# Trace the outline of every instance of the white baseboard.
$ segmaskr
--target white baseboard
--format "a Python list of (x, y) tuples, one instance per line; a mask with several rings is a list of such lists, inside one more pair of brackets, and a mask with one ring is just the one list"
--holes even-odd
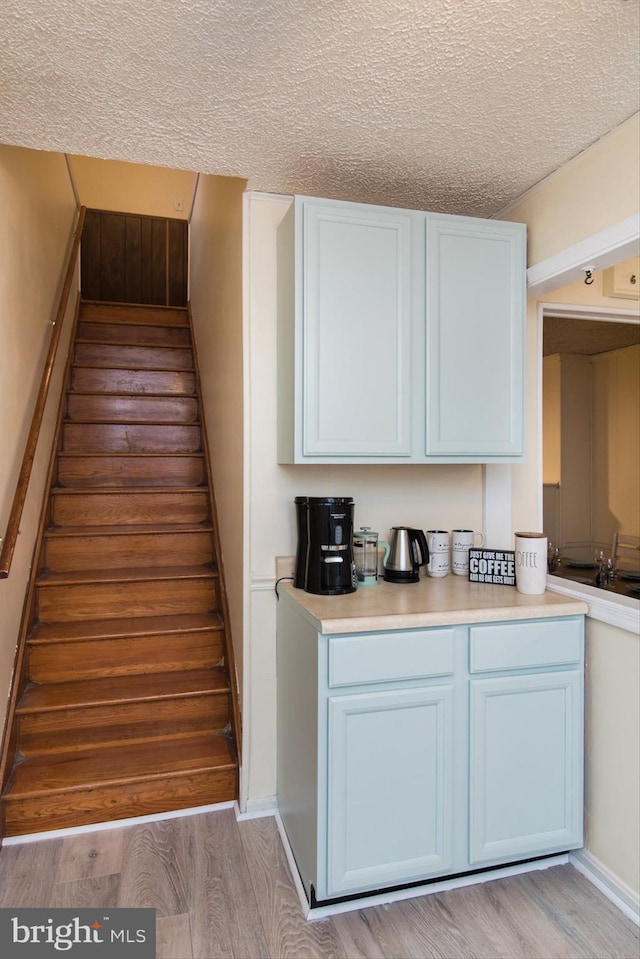
[(275, 796), (256, 801), (248, 801), (244, 811), (241, 810), (237, 801), (235, 804), (236, 816), (236, 820), (240, 821), (271, 816), (275, 814), (277, 807), (277, 798)]
[(574, 867), (591, 882), (615, 905), (630, 919), (636, 924), (640, 926), (640, 897), (608, 870), (586, 849), (573, 851), (570, 855), (569, 860)]

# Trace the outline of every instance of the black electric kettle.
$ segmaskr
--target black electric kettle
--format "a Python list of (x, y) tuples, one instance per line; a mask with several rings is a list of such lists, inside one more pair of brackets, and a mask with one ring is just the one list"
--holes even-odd
[(429, 552), (426, 537), (423, 530), (399, 526), (392, 528), (391, 533), (389, 554), (384, 566), (384, 579), (389, 582), (406, 583), (414, 583), (419, 581), (419, 567), (427, 564), (429, 560)]

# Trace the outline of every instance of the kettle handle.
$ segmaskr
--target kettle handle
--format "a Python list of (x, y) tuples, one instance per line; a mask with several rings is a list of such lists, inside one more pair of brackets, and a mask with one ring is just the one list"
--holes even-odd
[(429, 559), (429, 550), (427, 540), (424, 531), (420, 529), (411, 529), (408, 533), (413, 544), (417, 544), (419, 548), (421, 556), (421, 562), (417, 563), (418, 566), (428, 565)]

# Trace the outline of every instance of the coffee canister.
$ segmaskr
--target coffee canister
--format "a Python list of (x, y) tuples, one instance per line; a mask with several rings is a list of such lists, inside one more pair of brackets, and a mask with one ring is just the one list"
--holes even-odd
[(547, 538), (545, 534), (537, 532), (515, 532), (515, 571), (516, 587), (519, 592), (532, 595), (545, 593), (547, 578)]

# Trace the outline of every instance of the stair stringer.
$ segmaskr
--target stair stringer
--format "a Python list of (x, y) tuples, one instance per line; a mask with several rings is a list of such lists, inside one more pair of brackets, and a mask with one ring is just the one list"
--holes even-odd
[(239, 767), (242, 759), (242, 731), (240, 707), (239, 685), (235, 658), (223, 561), (216, 500), (214, 490), (210, 458), (210, 450), (206, 427), (206, 419), (202, 405), (202, 392), (197, 347), (190, 302), (186, 305), (191, 336), (196, 384), (200, 405), (200, 419), (209, 502), (213, 526), (214, 548), (215, 558), (219, 574), (220, 594), (223, 618), (225, 625), (225, 664), (231, 686), (233, 729)]

